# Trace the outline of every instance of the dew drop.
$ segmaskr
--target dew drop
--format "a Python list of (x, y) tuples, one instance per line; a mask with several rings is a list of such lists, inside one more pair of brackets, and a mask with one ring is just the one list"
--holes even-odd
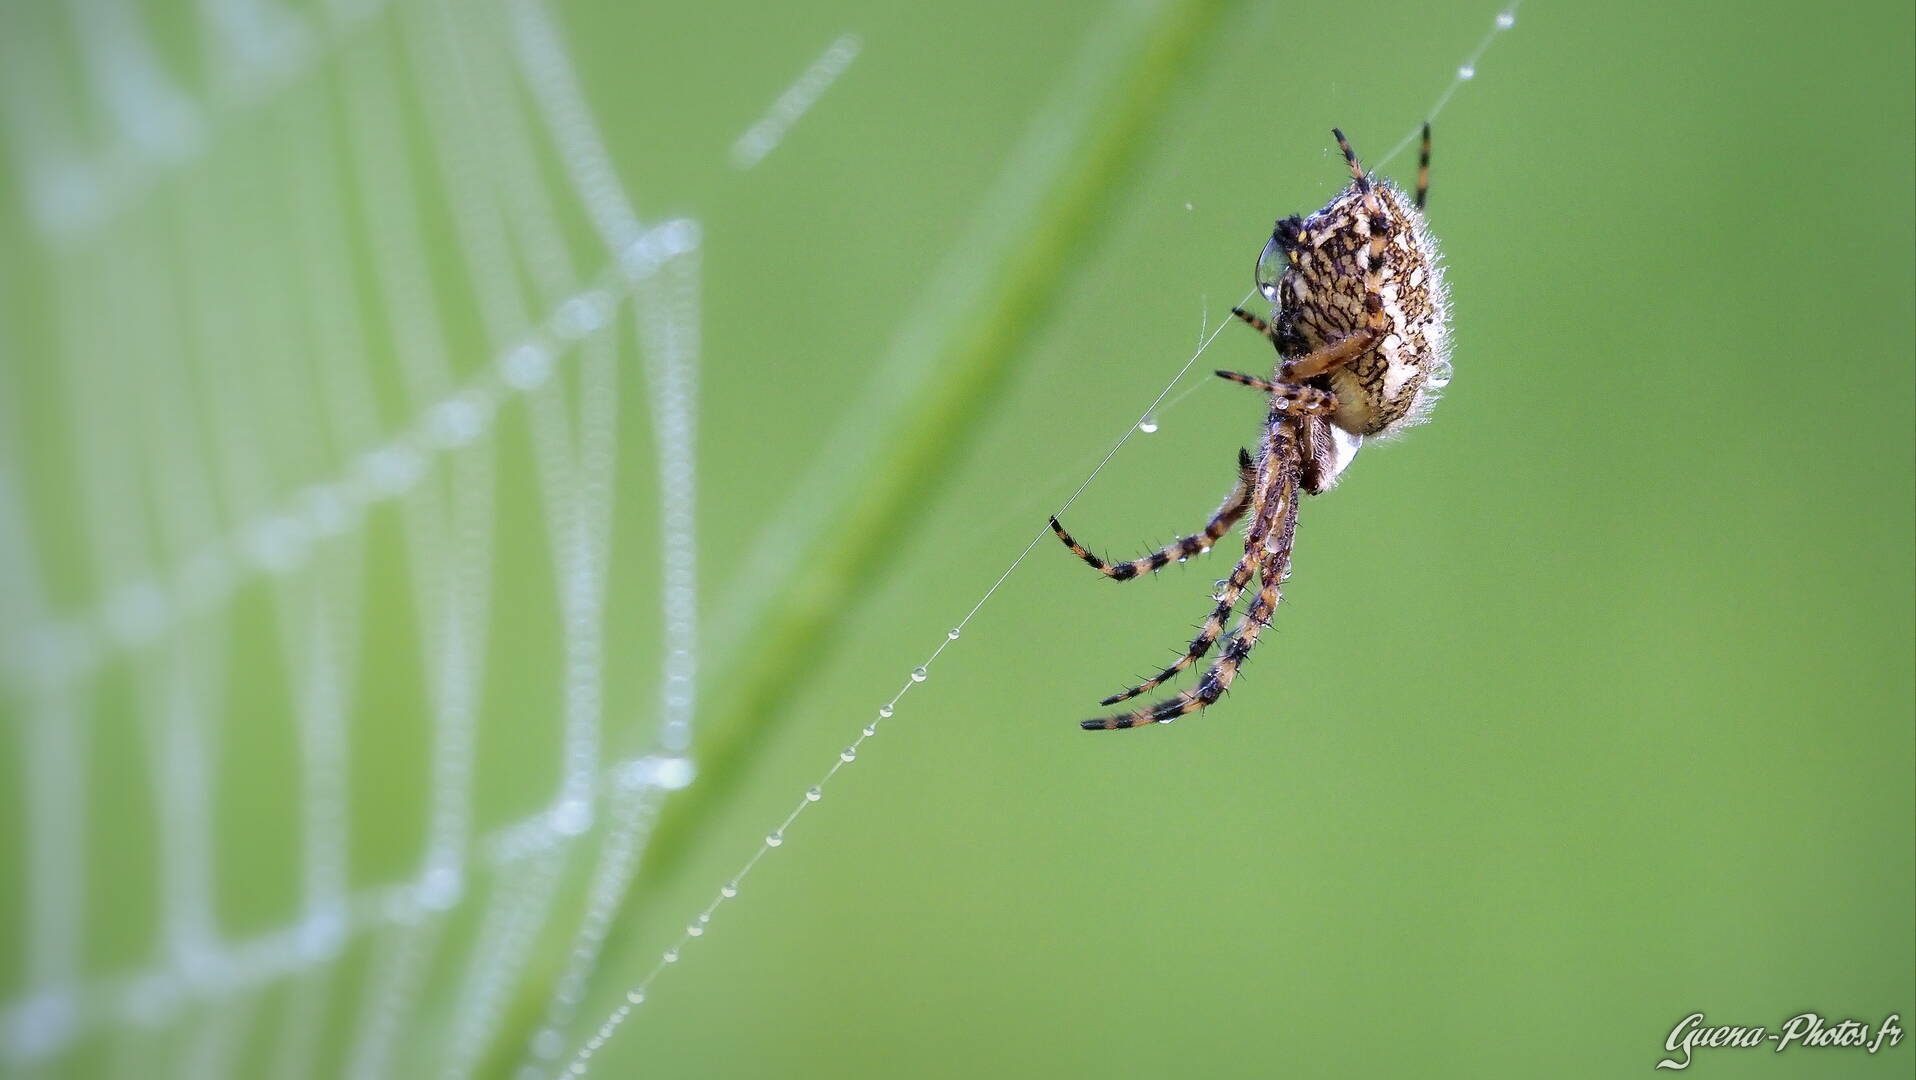
[(630, 990), (626, 995), (626, 1001), (630, 1004), (635, 1006), (643, 1004), (645, 1000), (645, 993), (641, 990)]
[(928, 673), (927, 668), (921, 665), (913, 670), (911, 674), (911, 678), (913, 682), (924, 682), (928, 677)]
[(738, 888), (736, 883), (728, 883), (721, 888), (720, 893), (723, 898), (728, 899), (735, 898), (738, 894)]
[(775, 831), (767, 836), (765, 840), (766, 846), (772, 848), (779, 847), (783, 842), (783, 837), (781, 832)]
[(1514, 26), (1515, 22), (1515, 14), (1511, 11), (1505, 11), (1500, 13), (1496, 16), (1495, 23), (1498, 29), (1508, 29)]
[(947, 634), (948, 640), (957, 640), (961, 635), (961, 628), (953, 628)]
[(508, 385), (519, 390), (530, 390), (540, 385), (551, 375), (555, 360), (549, 351), (535, 343), (526, 343), (515, 348), (504, 357), (500, 364), (500, 375)]
[(678, 948), (674, 947), (666, 950), (662, 956), (663, 962), (667, 964), (673, 964), (677, 962), (680, 954)]
[(807, 790), (805, 797), (810, 802), (818, 802), (822, 797), (822, 792), (819, 787), (815, 786)]
[[(856, 747), (848, 746), (839, 755), (842, 762), (847, 763), (853, 762), (856, 758)], [(809, 793), (807, 798), (813, 798)]]
[(1152, 415), (1148, 415), (1139, 422), (1138, 426), (1138, 430), (1143, 433), (1148, 434), (1154, 433), (1159, 430), (1159, 425), (1156, 417)]
[(878, 713), (881, 718), (891, 718), (894, 714), (894, 709), (892, 705), (886, 704), (879, 708)]
[(1451, 363), (1447, 361), (1441, 361), (1433, 366), (1429, 375), (1428, 384), (1430, 388), (1441, 390), (1448, 386), (1452, 380), (1453, 370)]
[(863, 728), (863, 735), (868, 738), (875, 736), (877, 729), (876, 723), (869, 724)]
[(704, 931), (704, 926), (695, 923), (687, 926), (685, 931), (688, 936), (693, 937), (699, 937), (703, 935)]
[(1189, 562), (1189, 556), (1185, 555), (1180, 555), (1176, 561), (1181, 564)]
[(1469, 80), (1473, 78), (1476, 72), (1473, 65), (1465, 64), (1458, 69), (1458, 78), (1462, 80)]

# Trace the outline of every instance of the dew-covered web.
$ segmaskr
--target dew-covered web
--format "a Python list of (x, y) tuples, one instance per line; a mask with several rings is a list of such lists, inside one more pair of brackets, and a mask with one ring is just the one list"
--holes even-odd
[[(535, 959), (556, 975), (526, 1046), (503, 1048), (525, 1077), (586, 1072), (598, 1050), (916, 686), (1043, 538), (1036, 533), (911, 672), (603, 1022), (578, 1012), (663, 800), (690, 782), (700, 608), (694, 520), (702, 283), (698, 221), (646, 217), (624, 191), (547, 0), (204, 0), (187, 16), (200, 47), (190, 73), (135, 0), (71, 0), (63, 5), (0, 4), (0, 132), (32, 259), (46, 275), (44, 333), (24, 344), (17, 308), (0, 305), (0, 672), (19, 827), (19, 971), (0, 1006), (0, 1067), (28, 1072), (84, 1062), (108, 1074), (222, 1076), (263, 1067), (273, 1075), (469, 1075), (495, 1064), (508, 1007)], [(1055, 98), (1039, 108), (967, 233), (937, 267), (854, 414), (887, 407), (927, 365), (930, 334), (980, 288), (977, 252), (1001, 247), (1053, 174), (1100, 56), (1097, 29)], [(237, 931), (223, 915), (221, 775), (238, 714), (279, 734), (289, 756), (291, 916)], [(483, 731), (504, 684), (530, 684), (508, 707), (535, 712), (555, 765), (527, 811), (501, 820), (477, 804)], [(419, 688), (417, 797), (354, 789), (387, 735), (363, 721), (361, 693), (379, 666), (404, 668)], [(795, 81), (730, 146), (730, 166), (745, 173), (772, 155), (865, 47), (848, 32), (794, 56)], [(112, 877), (93, 850), (124, 827), (151, 836), (151, 928), (107, 964), (90, 938)], [(647, 566), (651, 652), (643, 700), (608, 700), (610, 569)], [(354, 862), (355, 814), (366, 804), (405, 806), (419, 851), (403, 868), (370, 876)], [(1179, 384), (1228, 322), (1208, 312), (1197, 349), (1063, 502), (1070, 507), (1129, 440), (1189, 395)], [(801, 499), (767, 515), (761, 547), (802, 539), (821, 525)], [(813, 467), (827, 472), (862, 457), (869, 434), (855, 424), (835, 433)], [(103, 798), (100, 756), (129, 760), (139, 798)], [(1508, 8), (1429, 112), (1434, 117), (1516, 14)], [(272, 701), (243, 697), (242, 662), (274, 668)], [(706, 607), (748, 623), (755, 611), (743, 590)], [(554, 630), (537, 651), (512, 633), (528, 621)], [(566, 866), (587, 867), (582, 898), (565, 896)], [(502, 551), (539, 553), (502, 577)], [(649, 500), (636, 514), (615, 513), (629, 490)]]
[[(22, 845), (19, 991), (0, 1006), (0, 1066), (34, 1070), (75, 1058), (129, 1075), (232, 1075), (255, 1029), (268, 1028), (274, 1074), (305, 1076), (323, 1059), (350, 1075), (470, 1075), (488, 1050), (537, 937), (554, 922), (563, 860), (583, 849), (594, 875), (548, 1015), (565, 1023), (664, 795), (690, 782), (697, 601), (693, 526), (701, 248), (697, 221), (643, 218), (622, 191), (545, 0), (337, 0), (293, 10), (273, 0), (211, 0), (194, 8), (200, 70), (187, 76), (132, 0), (0, 8), (0, 105), (14, 190), (50, 283), (44, 354), (29, 361), (9, 336), (0, 481), (0, 630)], [(297, 916), (238, 934), (222, 925), (215, 792), (229, 713), (246, 706), (249, 724), (280, 726), (291, 751)], [(368, 659), (399, 647), (420, 688), (423, 767), (415, 778), (420, 856), (376, 885), (354, 884), (350, 836), (354, 803), (352, 758), (370, 729), (353, 718)], [(474, 795), (480, 728), (513, 621), (553, 625), (557, 655), (523, 660), (550, 692), (532, 706), (557, 741), (555, 774), (533, 812), (483, 828)], [(88, 895), (112, 886), (87, 858), (102, 833), (150, 815), (154, 846), (151, 943), (109, 971), (89, 956)], [(648, 554), (657, 615), (651, 696), (637, 715), (609, 715), (605, 695), (607, 573), (617, 543)], [(543, 565), (550, 610), (505, 610), (498, 565), (506, 467), (527, 471), (538, 504), (509, 508), (542, 530)], [(650, 536), (613, 536), (620, 396), (643, 403), (651, 476)], [(32, 461), (21, 425), (27, 362), (57, 373), (49, 430), (69, 469)], [(237, 638), (260, 635), (281, 690), (270, 706), (226, 700)], [(126, 734), (147, 802), (100, 799), (88, 761)], [(395, 588), (417, 631), (397, 647), (367, 598)], [(71, 522), (37, 521), (26, 478), (71, 494)], [(101, 730), (106, 700), (125, 700), (131, 732)], [(423, 997), (436, 969), (455, 990), (427, 1016)], [(402, 571), (381, 568), (380, 535), (396, 535)], [(636, 752), (613, 753), (612, 728), (636, 732)]]

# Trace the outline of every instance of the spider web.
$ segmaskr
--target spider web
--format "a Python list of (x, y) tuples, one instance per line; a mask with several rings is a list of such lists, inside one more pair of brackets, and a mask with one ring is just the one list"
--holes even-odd
[[(543, 0), (335, 2), (301, 15), (270, 0), (215, 0), (199, 8), (204, 91), (188, 91), (130, 0), (76, 0), (66, 12), (13, 4), (0, 14), (1, 92), (9, 161), (51, 282), (50, 345), (64, 414), (46, 420), (69, 450), (70, 554), (24, 484), (46, 472), (15, 433), (0, 460), (0, 572), (5, 574), (4, 656), (24, 860), (22, 992), (0, 1008), (0, 1064), (39, 1068), (73, 1056), (103, 1032), (109, 1066), (149, 1076), (162, 1050), (189, 1076), (230, 1074), (250, 1029), (272, 1020), (279, 1075), (309, 1073), (325, 1037), (351, 1075), (473, 1072), (539, 931), (556, 917), (564, 859), (588, 849), (595, 874), (552, 1014), (562, 1023), (666, 793), (688, 783), (697, 633), (693, 527), (701, 233), (693, 220), (642, 220), (615, 176)], [(620, 394), (643, 400), (654, 475), (652, 517), (656, 660), (651, 701), (608, 702), (604, 684)], [(276, 730), (290, 776), (257, 778), (241, 797), (297, 882), (290, 921), (234, 933), (220, 912), (222, 756), (238, 754), (231, 714)], [(490, 694), (504, 674), (544, 690), (529, 703), (558, 735), (551, 778), (532, 811), (481, 832), (474, 788)], [(356, 692), (372, 662), (411, 669), (421, 713), (387, 737), (419, 742), (418, 807), (378, 790), (355, 790)], [(86, 913), (102, 890), (138, 888), (87, 859), (102, 832), (151, 815), (154, 926), (120, 967), (99, 975)], [(375, 886), (356, 886), (351, 837), (363, 807), (419, 818), (417, 856)], [(122, 741), (150, 801), (102, 801), (97, 759)], [(544, 589), (509, 593), (494, 569), (504, 546), (543, 550)], [(235, 700), (235, 662), (275, 669), (279, 700)], [(435, 967), (456, 969), (457, 992), (438, 1015), (425, 1016), (425, 985)], [(554, 627), (552, 655), (515, 648), (514, 622)], [(504, 470), (527, 469), (538, 505), (505, 505)], [(328, 1016), (336, 983), (351, 979), (350, 1014)], [(24, 369), (8, 364), (5, 401), (23, 401)], [(382, 640), (380, 625), (404, 617), (418, 632)], [(126, 733), (108, 726), (116, 702), (136, 721)], [(614, 754), (616, 729), (640, 752)], [(297, 789), (274, 811), (272, 787)]]

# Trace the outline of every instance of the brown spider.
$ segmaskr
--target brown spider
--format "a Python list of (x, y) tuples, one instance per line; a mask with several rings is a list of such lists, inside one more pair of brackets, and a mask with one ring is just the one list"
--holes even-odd
[(1268, 393), (1271, 406), (1259, 455), (1240, 450), (1238, 484), (1202, 532), (1130, 562), (1109, 564), (1076, 542), (1054, 516), (1049, 523), (1064, 544), (1091, 567), (1118, 582), (1206, 552), (1242, 518), (1249, 517), (1244, 554), (1214, 595), (1216, 605), (1185, 653), (1158, 675), (1100, 702), (1106, 706), (1141, 695), (1172, 678), (1209, 653), (1254, 576), (1260, 589), (1219, 655), (1194, 689), (1130, 712), (1083, 721), (1086, 730), (1111, 730), (1167, 722), (1209, 706), (1225, 694), (1280, 601), (1279, 586), (1289, 573), (1299, 493), (1320, 494), (1331, 488), (1363, 437), (1388, 435), (1423, 420), (1449, 377), (1448, 302), (1438, 253), (1422, 213), (1428, 189), (1430, 130), (1425, 124), (1415, 196), (1367, 175), (1341, 131), (1332, 129), (1353, 176), (1351, 184), (1314, 215), (1279, 219), (1257, 262), (1256, 279), (1261, 293), (1275, 305), (1271, 323), (1238, 308), (1232, 313), (1271, 340), (1279, 356), (1271, 379), (1225, 370), (1216, 375)]

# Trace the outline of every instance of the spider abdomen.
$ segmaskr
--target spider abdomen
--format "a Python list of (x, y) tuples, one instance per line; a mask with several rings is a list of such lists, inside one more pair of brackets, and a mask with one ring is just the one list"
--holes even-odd
[[(1449, 377), (1448, 304), (1438, 252), (1416, 205), (1393, 185), (1378, 181), (1364, 188), (1354, 184), (1309, 218), (1286, 222), (1278, 232), (1290, 261), (1279, 284), (1275, 337), (1284, 356), (1294, 358), (1366, 329), (1377, 337), (1374, 344), (1317, 382), (1338, 397), (1333, 422), (1350, 433), (1368, 436), (1388, 433), (1422, 419)], [(1379, 297), (1374, 311), (1366, 298)]]

